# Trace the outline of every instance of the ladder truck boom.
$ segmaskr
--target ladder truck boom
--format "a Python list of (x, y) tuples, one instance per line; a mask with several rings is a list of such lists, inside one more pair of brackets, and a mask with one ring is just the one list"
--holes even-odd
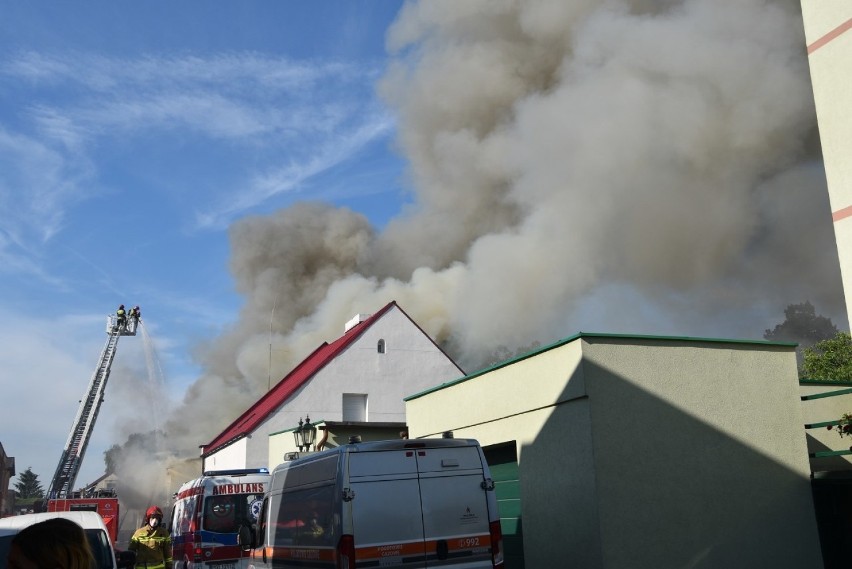
[(139, 318), (130, 318), (119, 322), (114, 315), (107, 318), (107, 330), (108, 338), (95, 371), (89, 383), (87, 391), (80, 405), (56, 470), (47, 493), (48, 500), (70, 498), (83, 459), (101, 406), (104, 400), (104, 394), (119, 340), (123, 336), (135, 336)]

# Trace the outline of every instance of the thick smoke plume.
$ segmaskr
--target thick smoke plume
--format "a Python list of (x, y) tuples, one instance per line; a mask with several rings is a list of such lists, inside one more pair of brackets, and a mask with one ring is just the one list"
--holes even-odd
[(614, 0), (454, 1), (407, 3), (386, 38), (392, 61), (378, 88), (398, 117), (398, 147), (409, 163), (414, 204), (379, 233), (359, 213), (322, 204), (302, 204), (268, 216), (246, 218), (231, 226), (232, 271), (246, 302), (237, 324), (198, 353), (206, 371), (165, 426), (167, 443), (179, 457), (192, 456), (321, 342), (340, 336), (345, 320), (395, 300), (466, 369), (473, 371), (492, 354), (587, 331), (754, 338), (779, 321), (787, 304), (807, 300), (845, 327), (838, 263), (818, 142), (801, 15), (798, 1), (727, 0), (641, 1)]

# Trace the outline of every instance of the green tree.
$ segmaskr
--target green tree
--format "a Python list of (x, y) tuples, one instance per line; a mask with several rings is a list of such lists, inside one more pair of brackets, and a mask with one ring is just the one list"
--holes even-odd
[(802, 368), (805, 349), (821, 341), (832, 338), (838, 333), (838, 329), (829, 318), (816, 314), (815, 307), (808, 301), (798, 304), (789, 304), (784, 312), (786, 320), (772, 329), (765, 329), (764, 339), (779, 342), (794, 342), (799, 344), (796, 351), (798, 367)]
[(808, 379), (844, 381), (852, 381), (852, 336), (846, 332), (839, 332), (832, 338), (818, 342), (812, 346), (804, 350), (804, 360), (802, 368), (802, 376)]
[(44, 491), (38, 479), (38, 475), (32, 472), (31, 467), (28, 467), (25, 471), (20, 474), (18, 480), (14, 485), (19, 498), (23, 499), (34, 498), (44, 498)]
[(764, 339), (773, 341), (796, 342), (805, 346), (810, 346), (820, 341), (834, 337), (838, 331), (836, 327), (829, 318), (816, 314), (814, 306), (809, 301), (799, 304), (791, 304), (784, 311), (786, 320), (771, 330), (765, 329)]

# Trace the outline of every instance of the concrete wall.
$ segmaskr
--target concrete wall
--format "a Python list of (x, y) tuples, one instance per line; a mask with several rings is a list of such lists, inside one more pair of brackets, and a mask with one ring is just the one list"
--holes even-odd
[(801, 2), (809, 64), (822, 150), (834, 223), (834, 227), (848, 316), (852, 299), (852, 162), (848, 159), (852, 146), (852, 113), (849, 108), (852, 97), (852, 28), (848, 25), (852, 19), (852, 3), (847, 0), (802, 0)]
[(591, 338), (583, 340), (583, 365), (591, 406), (592, 432), (605, 567), (821, 567), (821, 555), (810, 486), (807, 453), (803, 432), (794, 347), (773, 345), (682, 341), (662, 339)]
[(408, 399), (408, 420), (411, 437), (431, 436), (451, 428), (457, 437), (477, 438), (485, 445), (518, 440), (525, 561), (529, 567), (591, 567), (599, 568), (822, 567), (822, 562), (809, 483), (809, 471), (799, 398), (794, 347), (760, 342), (750, 343), (582, 335), (436, 390)]
[[(232, 444), (227, 446), (203, 460), (202, 470), (224, 470), (266, 466), (265, 464), (247, 465), (247, 451), (249, 438), (242, 438)], [(190, 481), (193, 477), (186, 479)]]
[(515, 440), (517, 445), (522, 503), (522, 522), (525, 544), (525, 560), (528, 567), (603, 567), (589, 410), (581, 364), (582, 353), (580, 342), (572, 342), (472, 377), (406, 402), (410, 438), (438, 436), (445, 430), (452, 430), (456, 438), (475, 438), (484, 446)]

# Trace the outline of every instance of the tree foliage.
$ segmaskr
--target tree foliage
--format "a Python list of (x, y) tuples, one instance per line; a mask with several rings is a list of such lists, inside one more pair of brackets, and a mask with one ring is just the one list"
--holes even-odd
[(805, 347), (811, 346), (820, 341), (832, 338), (838, 333), (837, 327), (833, 324), (829, 318), (816, 314), (815, 308), (809, 301), (799, 304), (791, 304), (784, 311), (786, 320), (771, 330), (765, 329), (764, 339), (772, 341), (795, 342)]
[(26, 470), (19, 475), (18, 480), (14, 485), (18, 496), (23, 499), (34, 498), (44, 498), (44, 491), (38, 479), (38, 475), (34, 474), (30, 466)]
[(801, 371), (803, 363), (805, 349), (821, 341), (832, 338), (838, 333), (837, 327), (833, 324), (829, 318), (816, 314), (815, 307), (808, 301), (798, 304), (789, 304), (784, 312), (786, 320), (772, 329), (765, 329), (764, 339), (779, 342), (793, 342), (799, 344), (796, 350), (797, 364)]
[(818, 342), (811, 347), (805, 349), (802, 370), (803, 377), (810, 379), (844, 381), (852, 381), (852, 336), (846, 332), (839, 332), (832, 338)]
[(541, 344), (537, 341), (533, 341), (531, 344), (511, 349), (503, 344), (499, 346), (487, 355), (483, 363), (476, 369), (484, 369), (510, 360), (520, 356), (534, 351), (540, 348)]

